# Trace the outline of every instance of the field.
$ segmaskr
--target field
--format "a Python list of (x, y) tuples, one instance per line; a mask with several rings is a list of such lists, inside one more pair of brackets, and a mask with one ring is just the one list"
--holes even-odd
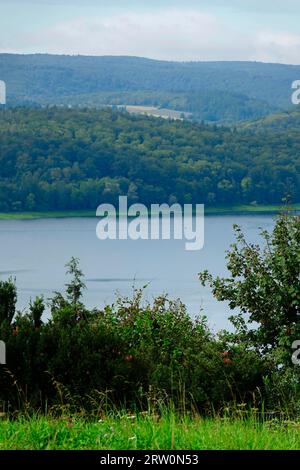
[(192, 117), (191, 113), (173, 110), (174, 109), (161, 108), (150, 106), (143, 106), (129, 105), (125, 105), (126, 111), (132, 114), (139, 114), (170, 119), (175, 119), (175, 120)]
[(151, 416), (118, 415), (88, 422), (81, 418), (64, 417), (58, 418), (35, 417), (30, 419), (20, 418), (14, 421), (3, 420), (0, 424), (0, 450), (86, 450), (90, 449), (107, 450), (252, 450), (300, 450), (300, 424), (291, 422), (279, 423), (272, 421), (263, 423), (251, 418), (245, 420), (239, 419), (232, 420), (224, 418), (204, 419), (193, 417), (179, 418), (170, 412), (161, 417)]

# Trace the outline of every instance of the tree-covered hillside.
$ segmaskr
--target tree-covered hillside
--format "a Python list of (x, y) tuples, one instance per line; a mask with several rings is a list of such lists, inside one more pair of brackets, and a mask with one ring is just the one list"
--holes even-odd
[[(300, 134), (285, 128), (274, 131), (268, 128), (241, 130), (193, 123), (135, 116), (111, 110), (70, 110), (62, 108), (38, 109), (4, 109), (0, 113), (0, 211), (94, 209), (103, 201), (117, 203), (118, 195), (128, 195), (130, 202), (139, 201), (146, 204), (167, 202), (204, 203), (212, 205), (247, 203), (280, 203), (285, 195), (289, 194), (295, 202), (300, 202)], [(299, 119), (299, 114), (295, 112), (295, 119)]]
[(278, 132), (282, 134), (286, 131), (290, 139), (292, 133), (294, 137), (299, 133), (300, 123), (300, 116), (299, 107), (294, 107), (294, 109), (270, 115), (262, 119), (258, 119), (253, 121), (246, 122), (239, 125), (239, 128), (245, 130), (254, 132), (258, 132), (259, 130), (268, 131)]
[(96, 106), (107, 104), (155, 105), (193, 113), (195, 120), (218, 121), (233, 121), (258, 118), (281, 109), (288, 109), (291, 105), (291, 83), (300, 78), (300, 66), (243, 62), (188, 62), (184, 63), (161, 61), (132, 57), (110, 57), (60, 56), (42, 54), (28, 55), (0, 54), (0, 79), (7, 81), (8, 105), (28, 104), (26, 105), (41, 104)]

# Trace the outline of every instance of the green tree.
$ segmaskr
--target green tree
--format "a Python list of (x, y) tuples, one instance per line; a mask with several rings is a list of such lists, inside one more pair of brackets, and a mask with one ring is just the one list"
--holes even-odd
[(300, 338), (300, 216), (292, 215), (288, 213), (280, 215), (276, 222), (272, 233), (262, 231), (263, 246), (255, 245), (247, 242), (240, 227), (235, 226), (237, 242), (233, 244), (227, 254), (227, 267), (231, 275), (227, 278), (213, 277), (207, 270), (199, 274), (202, 285), (208, 284), (212, 289), (214, 296), (220, 301), (228, 301), (231, 309), (239, 308), (240, 312), (230, 318), (244, 338), (248, 338), (253, 344), (265, 352), (281, 347), (287, 351), (287, 357), (290, 362), (293, 341)]
[(79, 259), (72, 257), (70, 261), (66, 264), (67, 272), (71, 277), (70, 282), (66, 284), (67, 297), (72, 307), (73, 307), (77, 313), (81, 305), (80, 300), (82, 296), (82, 292), (86, 287), (85, 282), (84, 284), (83, 277), (84, 277), (83, 273), (79, 267)]
[(36, 298), (32, 303), (30, 300), (30, 314), (33, 324), (35, 328), (40, 328), (43, 322), (42, 321), (42, 315), (45, 309), (44, 301), (42, 296), (40, 297), (36, 297)]
[(0, 281), (0, 325), (6, 323), (10, 325), (15, 315), (16, 311), (17, 294), (16, 287), (14, 280), (10, 278), (9, 280), (5, 281)]
[(31, 211), (35, 210), (36, 206), (36, 202), (35, 195), (33, 193), (29, 193), (26, 199), (26, 201), (25, 206), (27, 210)]

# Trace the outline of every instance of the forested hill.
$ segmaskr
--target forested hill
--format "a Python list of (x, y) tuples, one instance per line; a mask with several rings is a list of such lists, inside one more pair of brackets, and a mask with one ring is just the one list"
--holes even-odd
[(292, 134), (298, 134), (300, 129), (300, 106), (294, 108), (294, 109), (270, 115), (262, 119), (241, 123), (239, 126), (240, 129), (255, 132), (260, 132), (270, 131), (274, 132), (281, 133), (284, 140), (286, 131), (290, 138)]
[(108, 57), (62, 56), (42, 54), (28, 55), (0, 54), (0, 79), (6, 81), (8, 96), (8, 105), (26, 104), (31, 105), (42, 104), (95, 106), (108, 105), (148, 105), (174, 109), (193, 113), (193, 119), (211, 121), (235, 121), (258, 118), (283, 109), (288, 109), (291, 105), (291, 85), (294, 80), (300, 79), (300, 66), (246, 62), (175, 62), (159, 61), (134, 57)]
[[(39, 109), (26, 109), (8, 109), (0, 111), (0, 211), (94, 209), (103, 201), (116, 203), (119, 195), (128, 195), (130, 202), (139, 201), (149, 205), (156, 202), (205, 203), (209, 205), (248, 203), (281, 203), (283, 197), (288, 193), (296, 203), (300, 201), (300, 134), (285, 129), (281, 132), (270, 129), (231, 130), (230, 128), (152, 118), (132, 116), (128, 114), (111, 110), (70, 110), (61, 108)], [(299, 113), (294, 113), (294, 119), (299, 119)]]

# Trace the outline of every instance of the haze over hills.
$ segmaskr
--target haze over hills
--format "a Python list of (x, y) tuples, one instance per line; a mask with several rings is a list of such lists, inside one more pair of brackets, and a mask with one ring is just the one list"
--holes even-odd
[(103, 105), (143, 105), (174, 109), (180, 111), (190, 112), (196, 120), (232, 122), (263, 117), (280, 110), (285, 110), (291, 108), (291, 83), (300, 78), (300, 66), (249, 62), (177, 62), (161, 61), (135, 57), (99, 56), (74, 56), (39, 54), (28, 55), (0, 54), (0, 79), (7, 83), (8, 105), (75, 105), (95, 107)]

